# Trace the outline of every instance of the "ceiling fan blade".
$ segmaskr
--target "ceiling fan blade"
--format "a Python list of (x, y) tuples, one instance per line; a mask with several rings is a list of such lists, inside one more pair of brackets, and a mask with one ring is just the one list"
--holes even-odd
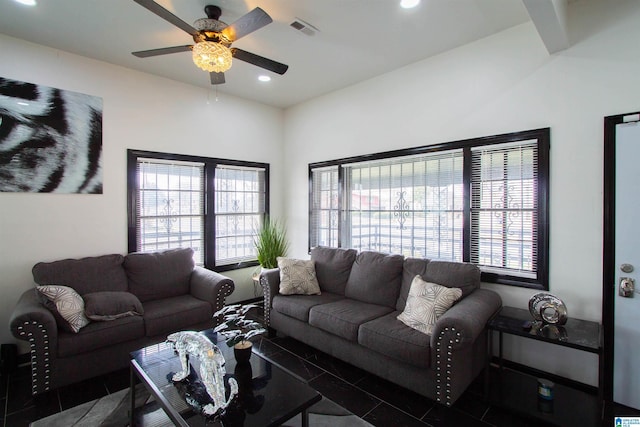
[(190, 25), (179, 18), (152, 0), (134, 0), (134, 1), (165, 20), (186, 32), (193, 36), (199, 32)]
[(222, 34), (231, 42), (232, 42), (257, 30), (272, 22), (272, 18), (262, 9), (257, 7), (241, 17), (222, 31)]
[(288, 65), (283, 64), (260, 56), (237, 48), (231, 48), (232, 56), (235, 58), (243, 61), (257, 66), (281, 75), (285, 73), (288, 69)]
[(133, 55), (140, 58), (144, 58), (162, 55), (183, 52), (192, 50), (193, 46), (191, 45), (186, 45), (182, 46), (179, 46), (163, 48), (153, 49), (149, 50), (132, 52)]
[(210, 75), (210, 80), (212, 85), (216, 85), (225, 83), (225, 77), (224, 73), (220, 72), (221, 73), (211, 72)]

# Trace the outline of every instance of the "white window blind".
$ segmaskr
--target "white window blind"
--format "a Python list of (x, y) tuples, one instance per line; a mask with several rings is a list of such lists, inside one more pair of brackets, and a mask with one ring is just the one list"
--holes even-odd
[(139, 158), (137, 162), (137, 175), (139, 184), (137, 202), (137, 251), (154, 251), (180, 247), (191, 247), (194, 251), (194, 259), (197, 265), (204, 265), (204, 167), (202, 163), (181, 162)]
[(537, 270), (538, 214), (538, 142), (534, 140), (472, 148), (471, 207), (471, 262), (478, 264), (483, 271), (498, 272), (534, 278)]
[(311, 247), (320, 246), (338, 247), (339, 203), (339, 191), (338, 166), (325, 168), (317, 168), (311, 171), (311, 184), (312, 188), (311, 195), (310, 228), (310, 243)]
[(379, 161), (346, 165), (344, 174), (346, 183), (344, 246), (364, 250), (371, 250), (402, 254), (409, 256), (458, 261), (462, 261), (463, 205), (463, 154), (461, 149), (433, 154), (399, 157)]
[(254, 240), (255, 231), (260, 228), (266, 209), (266, 198), (265, 169), (224, 165), (217, 165), (215, 171), (215, 265), (231, 264), (256, 259)]

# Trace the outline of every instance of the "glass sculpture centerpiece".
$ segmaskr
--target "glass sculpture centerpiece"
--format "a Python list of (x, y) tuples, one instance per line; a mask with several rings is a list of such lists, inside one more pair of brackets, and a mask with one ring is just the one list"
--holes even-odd
[(226, 390), (224, 380), (226, 372), (224, 358), (219, 348), (204, 335), (198, 332), (190, 331), (183, 331), (170, 334), (167, 338), (167, 342), (171, 343), (180, 360), (182, 370), (173, 375), (172, 381), (179, 382), (188, 379), (190, 372), (189, 357), (196, 357), (200, 362), (200, 377), (205, 388), (213, 403), (206, 404), (202, 409), (203, 413), (208, 416), (216, 416), (222, 414), (238, 393), (238, 385), (235, 379), (231, 378), (228, 381), (230, 390), (229, 397), (225, 400)]

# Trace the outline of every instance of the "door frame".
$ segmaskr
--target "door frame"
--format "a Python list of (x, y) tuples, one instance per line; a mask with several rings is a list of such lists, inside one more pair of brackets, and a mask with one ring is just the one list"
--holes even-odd
[(615, 262), (615, 194), (616, 184), (615, 180), (616, 164), (616, 126), (624, 122), (625, 117), (640, 114), (640, 112), (628, 113), (604, 117), (604, 149), (603, 226), (603, 283), (602, 306), (602, 339), (603, 351), (600, 361), (600, 382), (602, 389), (602, 395), (606, 406), (613, 402), (614, 348), (615, 308), (614, 285), (616, 269)]

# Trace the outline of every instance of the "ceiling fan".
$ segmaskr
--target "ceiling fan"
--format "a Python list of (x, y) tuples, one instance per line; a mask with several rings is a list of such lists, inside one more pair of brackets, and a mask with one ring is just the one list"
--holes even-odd
[(272, 22), (271, 17), (261, 8), (257, 7), (241, 17), (233, 23), (229, 25), (219, 20), (221, 9), (217, 6), (211, 5), (205, 6), (204, 10), (207, 17), (199, 19), (191, 26), (152, 0), (133, 0), (160, 17), (191, 35), (196, 44), (132, 52), (134, 56), (142, 58), (188, 51), (192, 51), (194, 63), (200, 68), (210, 72), (211, 84), (216, 85), (225, 83), (224, 71), (229, 70), (233, 58), (252, 64), (281, 75), (287, 71), (289, 66), (237, 48), (230, 47), (232, 43)]

